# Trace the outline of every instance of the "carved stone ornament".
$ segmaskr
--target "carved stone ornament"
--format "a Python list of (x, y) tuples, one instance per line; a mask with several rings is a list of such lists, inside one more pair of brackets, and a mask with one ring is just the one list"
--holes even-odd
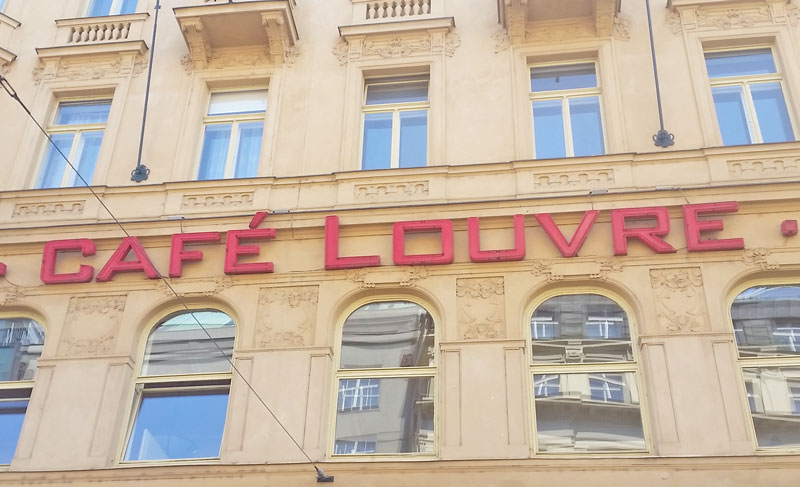
[(249, 207), (253, 206), (254, 192), (250, 191), (248, 192), (225, 193), (211, 194), (198, 194), (184, 195), (181, 202), (181, 209), (204, 209)]
[(346, 65), (348, 61), (349, 55), (349, 44), (345, 39), (340, 39), (333, 48), (332, 52), (338, 60), (340, 66)]
[(618, 14), (613, 17), (612, 26), (612, 35), (615, 39), (619, 40), (626, 41), (630, 40), (631, 20), (627, 17), (622, 14)]
[(58, 218), (82, 215), (85, 208), (86, 200), (77, 200), (75, 201), (43, 201), (27, 203), (20, 203), (15, 206), (12, 212), (12, 218), (17, 219), (31, 219), (51, 217), (58, 217)]
[(65, 325), (58, 351), (60, 356), (88, 356), (109, 354), (113, 352), (126, 302), (126, 295), (75, 297), (71, 298), (66, 318)]
[(415, 266), (404, 268), (395, 268), (391, 270), (376, 270), (358, 269), (347, 271), (346, 275), (348, 279), (359, 285), (362, 288), (389, 287), (399, 286), (400, 287), (415, 287), (418, 280), (424, 279), (428, 277), (428, 272), (423, 266)]
[(509, 49), (511, 45), (511, 40), (507, 29), (501, 26), (497, 26), (497, 27), (491, 36), (495, 43), (494, 48), (494, 52), (497, 53), (502, 52)]
[[(233, 286), (233, 279), (229, 276), (219, 276), (212, 278), (208, 278), (200, 280), (171, 280), (170, 284), (175, 291), (181, 296), (208, 297), (214, 296)], [(157, 291), (167, 296), (175, 296), (163, 280), (159, 280), (155, 287)], [(184, 286), (189, 289), (184, 291)]]
[(768, 2), (761, 1), (761, 5), (751, 5), (716, 7), (700, 7), (696, 6), (679, 8), (666, 16), (666, 24), (675, 35), (684, 30), (688, 31), (701, 30), (724, 30), (750, 27), (760, 25), (795, 23), (800, 19), (800, 13), (797, 6), (774, 1)]
[(397, 37), (387, 41), (365, 41), (362, 55), (365, 57), (375, 56), (383, 58), (393, 58), (408, 57), (415, 53), (422, 52), (429, 52), (431, 49), (431, 38), (428, 36), (413, 38), (403, 38)]
[(18, 304), (21, 299), (25, 297), (27, 293), (26, 288), (11, 284), (3, 278), (0, 278), (0, 303), (0, 307)]
[(401, 200), (412, 199), (429, 195), (429, 181), (426, 180), (422, 181), (412, 181), (400, 183), (369, 184), (357, 185), (354, 186), (354, 199), (359, 200), (377, 201), (390, 200)]
[(345, 65), (351, 60), (366, 58), (400, 59), (420, 55), (439, 54), (450, 57), (454, 55), (461, 43), (461, 37), (456, 33), (439, 29), (420, 33), (399, 33), (391, 37), (343, 38), (334, 46), (332, 52), (337, 58), (340, 65)]
[(770, 262), (768, 258), (771, 252), (767, 249), (763, 248), (757, 248), (755, 249), (747, 249), (743, 251), (742, 258), (743, 263), (749, 266), (754, 266), (758, 267), (762, 270), (776, 270), (780, 268), (779, 263)]
[(317, 315), (319, 286), (296, 286), (298, 287), (268, 288), (262, 288), (259, 294), (257, 324), (255, 339), (256, 347), (289, 346), (302, 346), (311, 344)]
[(537, 260), (533, 262), (533, 267), (531, 272), (534, 276), (543, 277), (549, 282), (555, 282), (563, 280), (566, 278), (581, 279), (594, 279), (607, 280), (610, 273), (615, 272), (621, 272), (623, 265), (618, 259), (613, 258), (594, 259), (590, 260), (583, 258), (574, 262), (572, 259), (561, 259), (553, 261), (547, 260)]
[(787, 158), (762, 159), (727, 161), (729, 175), (734, 178), (769, 178), (794, 176), (800, 174), (800, 158), (794, 157), (785, 157)]
[(705, 331), (709, 328), (710, 321), (707, 308), (703, 285), (702, 273), (700, 267), (690, 268), (656, 269), (650, 270), (651, 285), (654, 293), (658, 322), (662, 331), (668, 333), (689, 333)]
[(474, 278), (456, 279), (456, 289), (459, 333), (464, 340), (472, 340), (505, 338), (505, 321), (504, 280), (501, 276), (494, 278)]

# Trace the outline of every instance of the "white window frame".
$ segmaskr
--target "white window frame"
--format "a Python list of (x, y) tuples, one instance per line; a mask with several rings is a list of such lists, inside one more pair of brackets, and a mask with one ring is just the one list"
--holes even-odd
[[(194, 171), (194, 179), (198, 179), (205, 141), (206, 127), (213, 125), (231, 124), (231, 133), (225, 162), (224, 179), (233, 179), (236, 171), (239, 142), (239, 126), (243, 123), (262, 121), (264, 125), (261, 136), (261, 148), (259, 152), (259, 167), (254, 178), (259, 174), (265, 139), (267, 113), (269, 109), (269, 88), (265, 86), (252, 86), (232, 89), (216, 89), (209, 92), (206, 101), (199, 144)], [(224, 93), (249, 92), (247, 91), (266, 91), (265, 98), (267, 105), (263, 112), (215, 115), (208, 115), (213, 94)]]
[[(565, 157), (575, 157), (571, 121), (569, 110), (569, 99), (597, 97), (600, 111), (600, 119), (603, 144), (603, 155), (608, 154), (608, 140), (604, 112), (604, 106), (602, 92), (602, 83), (597, 60), (593, 58), (585, 59), (578, 58), (557, 62), (533, 63), (528, 64), (529, 110), (531, 121), (533, 144), (533, 157), (537, 159), (535, 135), (535, 121), (533, 113), (533, 103), (537, 101), (545, 101), (560, 100), (562, 108), (562, 118), (564, 127)], [(532, 68), (536, 68), (581, 65), (579, 64), (593, 64), (595, 69), (596, 87), (575, 89), (543, 91), (537, 92), (532, 91), (530, 72)], [(579, 156), (583, 157), (593, 157), (591, 156)]]
[[(399, 168), (400, 150), (400, 112), (426, 110), (426, 166), (430, 165), (430, 75), (426, 73), (414, 73), (409, 75), (378, 77), (372, 77), (365, 79), (363, 84), (359, 155), (360, 169), (364, 171), (363, 148), (364, 150), (365, 120), (367, 114), (384, 113), (392, 113), (392, 131), (390, 155), (390, 169)], [(391, 85), (418, 82), (427, 77), (427, 101), (421, 102), (410, 102), (367, 105), (367, 93), (369, 86), (382, 85)]]
[[(751, 92), (750, 85), (776, 82), (780, 84), (793, 135), (796, 141), (798, 132), (783, 76), (779, 57), (775, 51), (774, 46), (770, 44), (756, 44), (729, 48), (703, 49), (703, 62), (706, 78), (709, 84), (709, 93), (714, 113), (714, 121), (718, 135), (722, 143), (722, 134), (716, 114), (716, 105), (713, 99), (713, 89), (719, 87), (742, 87), (744, 108), (751, 144), (760, 144), (764, 142)], [(750, 51), (760, 49), (769, 49), (776, 68), (776, 73), (712, 78), (708, 74), (706, 67), (706, 54), (720, 53), (724, 52), (731, 53), (739, 51)]]
[[(108, 125), (108, 121), (111, 117), (111, 110), (114, 98), (106, 96), (87, 98), (67, 98), (59, 99), (57, 103), (47, 130), (49, 136), (73, 133), (73, 141), (69, 153), (65, 154), (72, 165), (79, 169), (75, 160), (80, 143), (81, 137), (84, 133), (97, 132), (103, 132), (103, 138), (93, 174), (87, 181), (89, 185), (93, 184), (102, 152), (102, 147), (106, 139), (106, 129)], [(109, 114), (106, 122), (102, 124), (81, 124), (55, 125), (61, 106), (67, 104), (93, 103), (100, 101), (107, 101), (109, 106)], [(45, 158), (52, 147), (55, 152), (55, 146), (47, 140), (38, 159), (38, 165), (32, 183), (32, 188), (36, 188), (45, 164)], [(64, 161), (65, 169), (59, 188), (72, 187), (77, 179), (77, 173)], [(38, 188), (42, 189), (55, 189), (53, 188)], [(58, 158), (62, 157), (56, 152)]]
[[(124, 0), (113, 0), (109, 10), (109, 13), (104, 16), (120, 15), (120, 13)], [(86, 6), (85, 13), (84, 17), (89, 17), (92, 7), (94, 0), (88, 0)], [(135, 13), (138, 8), (138, 0), (137, 1), (137, 5), (133, 13)]]

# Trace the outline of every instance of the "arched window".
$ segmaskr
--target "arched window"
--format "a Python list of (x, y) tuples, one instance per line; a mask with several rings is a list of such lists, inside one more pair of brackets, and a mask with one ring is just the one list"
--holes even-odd
[(140, 372), (135, 384), (135, 407), (124, 455), (124, 461), (143, 461), (206, 458), (218, 458), (225, 422), (231, 378), (231, 364), (236, 326), (227, 314), (213, 310), (199, 310), (176, 314), (164, 320), (155, 327), (148, 337)]
[(731, 313), (746, 392), (758, 446), (762, 448), (800, 448), (800, 284), (750, 287), (738, 295), (732, 304)]
[(386, 301), (369, 303), (355, 310), (346, 320), (343, 327), (337, 379), (338, 390), (333, 455), (378, 454), (433, 454), (435, 450), (435, 387), (436, 369), (435, 330), (432, 315), (420, 305), (406, 301)]
[(28, 318), (20, 317), (0, 318), (0, 465), (10, 464), (15, 452), (29, 400), (37, 367), (37, 362), (42, 352), (44, 341), (44, 332), (38, 323)]
[(646, 449), (643, 430), (639, 391), (636, 377), (637, 369), (627, 314), (616, 302), (605, 296), (594, 294), (566, 294), (547, 299), (536, 308), (531, 317), (531, 368), (535, 411), (537, 451), (562, 453), (641, 451)]

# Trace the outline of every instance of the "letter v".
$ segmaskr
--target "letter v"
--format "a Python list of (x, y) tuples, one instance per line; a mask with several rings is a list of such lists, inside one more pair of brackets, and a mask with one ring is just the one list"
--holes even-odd
[(599, 214), (599, 210), (591, 210), (584, 213), (583, 217), (570, 242), (568, 243), (560, 229), (554, 222), (550, 214), (545, 213), (534, 215), (541, 226), (564, 257), (576, 257), (588, 234), (595, 222)]

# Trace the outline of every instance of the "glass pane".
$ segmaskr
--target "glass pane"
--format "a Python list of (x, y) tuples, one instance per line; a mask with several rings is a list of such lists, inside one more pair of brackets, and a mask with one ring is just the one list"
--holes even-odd
[(120, 14), (129, 14), (135, 12), (138, 0), (123, 0), (121, 7)]
[(145, 391), (126, 450), (125, 461), (132, 461), (201, 458), (218, 458), (224, 428), (228, 399), (228, 391), (199, 392), (170, 395)]
[(785, 286), (761, 286), (749, 288), (737, 296), (731, 308), (731, 312), (735, 335), (740, 357), (756, 357), (800, 354), (800, 285)]
[(383, 81), (367, 81), (367, 89), (366, 104), (369, 105), (398, 103), (417, 102), (423, 102), (428, 100), (428, 79), (421, 80), (397, 82)]
[(717, 119), (723, 141), (723, 145), (739, 145), (750, 144), (752, 141), (750, 136), (749, 125), (744, 106), (742, 86), (727, 86), (725, 87), (716, 87), (712, 89), (712, 93), (716, 111)]
[(229, 147), (232, 124), (213, 124), (205, 126), (205, 134), (198, 175), (198, 180), (221, 179), (225, 177), (225, 168)]
[[(103, 131), (97, 131), (93, 132), (85, 132), (80, 135), (74, 163), (83, 179), (90, 185), (91, 185), (99, 152), (103, 137)], [(73, 171), (70, 169), (71, 174), (70, 178), (71, 186), (79, 187), (84, 185), (80, 178), (76, 177)]]
[(261, 150), (261, 145), (264, 125), (262, 121), (242, 123), (239, 126), (239, 139), (234, 177), (239, 178), (253, 177), (257, 176)]
[(427, 165), (427, 110), (420, 110), (418, 111), (402, 111), (399, 113), (400, 123), (400, 142), (399, 165), (401, 168), (410, 167), (423, 167)]
[(103, 101), (60, 103), (55, 120), (55, 125), (97, 124), (103, 124), (107, 122), (111, 104), (110, 100), (101, 100)]
[(759, 447), (800, 447), (800, 367), (747, 368), (743, 370), (753, 422)]
[[(356, 454), (375, 453), (382, 454), (405, 453), (434, 453), (434, 380), (429, 377), (409, 378), (353, 379), (340, 380), (338, 402), (340, 407), (337, 412), (335, 436), (335, 454)], [(363, 399), (353, 403), (351, 387), (356, 380), (364, 384), (373, 382), (379, 385), (373, 388), (367, 387), (363, 392), (378, 394), (374, 399), (377, 407), (352, 407), (347, 409), (340, 406), (346, 405), (369, 405), (373, 399)]]
[(7, 465), (11, 463), (15, 452), (28, 404), (28, 400), (15, 400), (0, 400), (0, 465)]
[(752, 84), (750, 87), (763, 142), (768, 143), (794, 141), (794, 136), (780, 83), (766, 83)]
[(629, 323), (626, 314), (618, 304), (607, 297), (591, 294), (557, 296), (547, 300), (536, 309), (531, 319), (532, 347), (532, 358), (534, 363), (589, 363), (624, 362), (633, 360)]
[(575, 156), (588, 156), (604, 154), (604, 145), (602, 124), (600, 112), (600, 106), (599, 97), (583, 97), (569, 99), (569, 107), (572, 133), (573, 151)]
[(44, 331), (38, 323), (30, 319), (20, 317), (18, 318), (8, 318), (0, 319), (0, 382), (11, 381), (33, 380), (37, 369), (37, 361), (42, 353), (44, 342)]
[(776, 73), (776, 68), (770, 48), (749, 50), (705, 53), (707, 71), (710, 78), (738, 76)]
[(391, 160), (392, 120), (393, 113), (368, 113), (364, 115), (364, 136), (362, 158), (362, 169), (386, 169), (391, 167)]
[(532, 105), (533, 109), (534, 129), (535, 146), (536, 158), (541, 159), (566, 157), (565, 135), (562, 108), (562, 100), (557, 100), (535, 101)]
[(92, 17), (95, 16), (102, 16), (109, 15), (112, 3), (113, 0), (92, 0), (92, 2), (89, 9), (88, 16)]
[(196, 311), (192, 313), (182, 313), (168, 319), (154, 329), (148, 338), (142, 371), (142, 376), (150, 376), (176, 374), (191, 374), (227, 372), (231, 370), (230, 360), (233, 351), (235, 327), (233, 321), (224, 313), (216, 311)]
[[(571, 453), (588, 452), (644, 450), (645, 446), (638, 392), (634, 372), (606, 373), (544, 375), (534, 375), (535, 408), (537, 429), (538, 451)], [(547, 379), (552, 385), (545, 389), (535, 387)]]
[(208, 115), (244, 114), (264, 112), (266, 110), (267, 98), (267, 90), (254, 90), (250, 91), (224, 92), (211, 94), (209, 106)]
[(341, 369), (433, 366), (435, 357), (434, 346), (434, 325), (432, 317), (424, 308), (414, 303), (403, 301), (371, 303), (361, 307), (351, 314), (344, 323), (342, 339)]
[(581, 64), (562, 66), (531, 67), (531, 91), (535, 92), (587, 88), (597, 87), (597, 80), (594, 63)]
[[(67, 168), (67, 164), (61, 154), (46, 140), (47, 145), (44, 160), (40, 169), (35, 188), (54, 188), (61, 187), (63, 183), (64, 172)], [(50, 135), (56, 147), (68, 158), (76, 134), (72, 133)]]
[(5, 5), (5, 0), (0, 0), (0, 12), (2, 12)]

